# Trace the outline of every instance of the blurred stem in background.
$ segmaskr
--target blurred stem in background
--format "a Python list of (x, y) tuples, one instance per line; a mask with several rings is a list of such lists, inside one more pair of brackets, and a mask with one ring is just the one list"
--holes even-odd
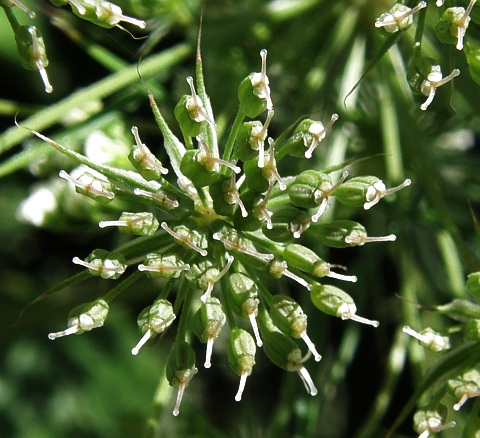
[[(258, 52), (268, 48), (268, 71), (275, 111), (268, 135), (289, 135), (300, 117), (326, 120), (333, 112), (341, 116), (311, 160), (283, 160), (278, 163), (280, 175), (294, 175), (307, 167), (320, 170), (348, 161), (350, 175), (377, 175), (393, 186), (410, 177), (413, 186), (376, 206), (374, 214), (334, 203), (324, 217), (361, 220), (372, 235), (397, 234), (395, 244), (342, 251), (327, 250), (312, 238), (313, 249), (323, 257), (349, 267), (360, 279), (349, 290), (360, 308), (382, 324), (375, 330), (320, 315), (304, 294), (294, 293), (309, 318), (309, 333), (324, 357), (313, 375), (319, 394), (310, 398), (292, 373), (278, 373), (262, 355), (257, 353), (257, 371), (250, 378), (251, 392), (238, 404), (230, 394), (236, 383), (224, 369), (212, 369), (192, 385), (179, 417), (171, 417), (173, 392), (167, 393), (162, 372), (172, 339), (164, 339), (134, 360), (127, 354), (137, 337), (135, 316), (162, 284), (144, 282), (142, 293), (128, 289), (111, 322), (103, 329), (59, 344), (46, 341), (54, 321), (61, 321), (73, 306), (85, 300), (83, 287), (77, 286), (28, 308), (16, 328), (8, 327), (1, 343), (7, 360), (0, 368), (0, 428), (12, 436), (29, 436), (37, 425), (45, 436), (134, 436), (144, 429), (167, 432), (172, 436), (292, 436), (359, 437), (384, 436), (397, 418), (397, 436), (411, 436), (413, 412), (438, 398), (449, 410), (442, 424), (455, 420), (457, 428), (445, 430), (441, 436), (454, 437), (472, 430), (479, 401), (469, 401), (459, 412), (451, 409), (458, 397), (447, 385), (466, 369), (478, 369), (477, 339), (465, 338), (465, 327), (476, 318), (477, 296), (465, 290), (466, 275), (479, 270), (476, 214), (480, 203), (478, 85), (480, 38), (478, 5), (473, 6), (461, 51), (456, 38), (446, 44), (435, 31), (448, 7), (468, 8), (469, 1), (452, 1), (439, 8), (433, 0), (413, 14), (411, 25), (388, 34), (391, 1), (329, 1), (321, 0), (272, 1), (249, 0), (243, 3), (208, 1), (203, 12), (202, 49), (205, 86), (215, 113), (219, 142), (225, 141), (238, 107), (237, 86), (252, 71), (258, 71)], [(46, 96), (36, 73), (24, 73), (15, 54), (14, 32), (8, 34), (11, 45), (2, 44), (0, 53), (6, 73), (1, 102), (0, 167), (3, 250), (1, 256), (3, 320), (13, 322), (22, 306), (76, 271), (69, 268), (69, 257), (89, 252), (98, 238), (109, 248), (124, 241), (98, 229), (98, 221), (109, 209), (90, 212), (69, 203), (67, 194), (61, 208), (46, 216), (41, 230), (16, 222), (15, 214), (21, 201), (40, 183), (52, 183), (64, 163), (47, 143), (31, 139), (30, 131), (13, 125), (16, 112), (19, 125), (42, 132), (75, 150), (80, 150), (93, 130), (100, 129), (128, 144), (130, 125), (140, 126), (161, 161), (165, 155), (138, 71), (154, 94), (170, 126), (173, 110), (195, 68), (195, 51), (201, 2), (190, 0), (174, 1), (118, 0), (124, 14), (146, 21), (146, 30), (129, 28), (135, 36), (148, 36), (147, 40), (135, 40), (120, 29), (101, 29), (73, 14), (68, 7), (56, 8), (49, 2), (24, 2), (37, 16), (33, 19), (5, 0), (0, 3), (22, 23), (36, 23), (41, 28), (49, 60), (48, 74), (55, 91)], [(445, 77), (457, 67), (461, 74), (439, 88), (426, 111), (420, 109), (428, 95), (412, 93), (412, 68), (418, 77), (424, 58), (433, 58)], [(429, 327), (450, 339), (451, 349), (446, 354), (431, 351), (401, 330), (406, 325), (419, 332)], [(93, 300), (104, 287), (92, 281), (88, 293)], [(418, 2), (405, 1), (401, 8), (415, 8)], [(374, 26), (384, 14), (385, 27)], [(80, 109), (81, 117), (76, 119), (71, 111)]]

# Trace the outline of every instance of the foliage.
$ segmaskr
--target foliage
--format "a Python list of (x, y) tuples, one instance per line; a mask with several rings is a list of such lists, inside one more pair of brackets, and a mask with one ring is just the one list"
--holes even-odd
[[(148, 436), (167, 431), (172, 436), (398, 436), (411, 436), (412, 426), (422, 438), (438, 432), (440, 436), (471, 436), (479, 429), (478, 416), (480, 387), (479, 351), (478, 178), (480, 7), (474, 1), (418, 2), (296, 0), (282, 1), (208, 2), (203, 10), (202, 36), (196, 48), (202, 4), (194, 0), (171, 1), (117, 0), (124, 13), (108, 2), (55, 0), (39, 2), (1, 0), (11, 32), (1, 55), (7, 66), (0, 109), (5, 130), (0, 136), (2, 191), (2, 263), (5, 361), (1, 369), (0, 428), (11, 436), (133, 436), (145, 429)], [(67, 330), (51, 334), (51, 339), (104, 327), (94, 332), (49, 342), (45, 335), (60, 325), (71, 309)], [(167, 383), (185, 392), (179, 416), (172, 390)], [(383, 236), (392, 243), (368, 243), (368, 236)], [(304, 362), (305, 344), (318, 362)], [(275, 366), (300, 374), (307, 393), (293, 373), (277, 372)], [(98, 5), (111, 12), (106, 22)], [(24, 73), (20, 64), (41, 74)], [(337, 272), (348, 265), (349, 276)]]

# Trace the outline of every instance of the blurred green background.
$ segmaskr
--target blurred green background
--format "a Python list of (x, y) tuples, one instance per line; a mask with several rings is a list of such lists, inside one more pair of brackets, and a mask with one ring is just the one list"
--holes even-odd
[[(201, 369), (188, 388), (179, 418), (171, 416), (175, 391), (166, 384), (158, 388), (171, 342), (169, 336), (135, 357), (129, 353), (139, 338), (136, 322), (137, 313), (155, 297), (161, 284), (146, 281), (127, 291), (113, 306), (105, 327), (83, 335), (48, 341), (47, 334), (65, 328), (69, 310), (108, 291), (110, 284), (94, 278), (50, 296), (21, 311), (30, 301), (79, 271), (70, 261), (74, 256), (85, 257), (93, 248), (111, 248), (120, 241), (116, 232), (98, 229), (97, 220), (112, 211), (98, 207), (83, 210), (72, 192), (42, 229), (18, 221), (18, 207), (39, 183), (52, 183), (65, 161), (53, 154), (30, 159), (0, 180), (0, 350), (0, 436), (5, 437), (142, 437), (148, 418), (160, 418), (160, 436), (204, 437), (382, 437), (391, 425), (425, 373), (438, 357), (412, 343), (398, 331), (406, 323), (418, 329), (430, 325), (439, 330), (450, 324), (443, 316), (417, 308), (418, 302), (428, 307), (464, 297), (465, 274), (478, 269), (478, 248), (474, 218), (480, 199), (478, 86), (470, 77), (464, 55), (439, 44), (428, 25), (439, 17), (430, 4), (424, 43), (425, 52), (441, 61), (445, 76), (454, 64), (463, 72), (453, 86), (440, 90), (427, 113), (418, 109), (424, 98), (412, 96), (405, 79), (405, 69), (412, 52), (413, 30), (409, 31), (374, 67), (344, 105), (344, 98), (386, 40), (373, 25), (376, 17), (392, 5), (392, 1), (251, 0), (243, 1), (207, 1), (203, 14), (202, 51), (206, 84), (221, 135), (232, 121), (237, 107), (237, 86), (246, 75), (260, 68), (260, 49), (268, 48), (268, 72), (276, 114), (269, 133), (275, 138), (301, 117), (311, 115), (326, 122), (334, 111), (341, 116), (315, 160), (281, 164), (280, 174), (291, 175), (307, 166), (320, 169), (349, 159), (368, 158), (350, 168), (352, 174), (373, 174), (393, 185), (411, 177), (412, 186), (366, 213), (335, 205), (330, 214), (361, 221), (372, 235), (397, 234), (397, 242), (329, 252), (314, 242), (319, 253), (335, 263), (345, 264), (360, 280), (349, 288), (361, 315), (381, 322), (377, 329), (324, 316), (294, 290), (309, 316), (309, 333), (324, 358), (319, 364), (307, 363), (320, 393), (315, 399), (306, 394), (298, 376), (278, 370), (260, 352), (241, 404), (233, 401), (238, 379), (228, 370), (219, 339), (212, 369)], [(174, 126), (173, 109), (180, 96), (188, 91), (185, 76), (192, 75), (202, 2), (195, 0), (117, 0), (127, 14), (147, 20), (147, 33), (129, 28), (135, 36), (149, 35), (148, 40), (136, 39), (119, 29), (100, 29), (45, 1), (24, 2), (37, 12), (36, 23), (43, 33), (50, 61), (48, 73), (55, 91), (47, 96), (37, 73), (21, 69), (12, 34), (4, 16), (0, 13), (0, 60), (1, 64), (0, 133), (12, 128), (17, 111), (20, 122), (119, 69), (186, 42), (190, 51), (147, 79), (170, 126)], [(78, 136), (62, 119), (51, 123), (45, 133), (55, 138), (73, 136), (73, 144), (83, 141), (90, 123), (109, 116), (122, 138), (133, 124), (142, 128), (142, 138), (161, 156), (161, 144), (142, 83), (138, 80), (92, 104), (88, 118), (80, 124)], [(2, 148), (3, 161), (17, 163), (16, 158), (27, 145)], [(396, 436), (413, 436), (410, 417), (399, 429)], [(153, 397), (163, 400), (164, 409), (151, 415)], [(467, 29), (473, 42), (480, 35), (478, 24)], [(195, 344), (198, 358), (203, 356), (203, 346)], [(28, 23), (28, 17), (17, 12), (18, 19)], [(466, 421), (460, 413), (457, 422)]]

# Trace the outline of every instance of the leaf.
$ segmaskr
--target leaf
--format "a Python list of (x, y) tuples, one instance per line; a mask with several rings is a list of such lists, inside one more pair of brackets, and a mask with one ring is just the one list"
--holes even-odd
[(86, 279), (91, 278), (91, 274), (86, 270), (81, 272), (70, 277), (54, 287), (42, 293), (27, 304), (22, 308), (14, 325), (18, 324), (24, 313), (28, 308), (40, 301), (50, 296), (63, 290), (68, 287), (86, 280)]
[(432, 387), (435, 382), (448, 373), (457, 367), (463, 367), (470, 361), (478, 361), (480, 358), (480, 343), (474, 341), (456, 349), (442, 358), (431, 368), (429, 372), (420, 383), (417, 389), (398, 416), (389, 431), (386, 437), (390, 437), (395, 431), (405, 420), (410, 411), (414, 408), (418, 401), (425, 392)]
[[(67, 112), (75, 108), (79, 107), (92, 100), (105, 98), (118, 91), (123, 89), (138, 80), (137, 65), (132, 65), (97, 82), (83, 89), (79, 90), (57, 103), (49, 106), (33, 115), (26, 120), (25, 124), (34, 130), (39, 131), (43, 130), (61, 121)], [(142, 77), (148, 78), (177, 64), (190, 53), (190, 49), (187, 44), (181, 44), (158, 54), (154, 55), (143, 61), (142, 66)], [(30, 133), (17, 127), (13, 127), (8, 129), (0, 135), (0, 155), (7, 151), (30, 136)]]
[(387, 52), (392, 46), (396, 44), (402, 35), (404, 31), (398, 31), (387, 38), (380, 49), (371, 61), (370, 61), (360, 77), (356, 82), (352, 88), (347, 94), (344, 99), (344, 104), (346, 108), (346, 102), (347, 99), (360, 84), (361, 82), (366, 76)]
[(465, 49), (466, 58), (469, 68), (470, 74), (473, 80), (480, 86), (480, 45), (476, 46), (475, 44), (471, 44), (470, 40), (465, 44), (464, 51)]

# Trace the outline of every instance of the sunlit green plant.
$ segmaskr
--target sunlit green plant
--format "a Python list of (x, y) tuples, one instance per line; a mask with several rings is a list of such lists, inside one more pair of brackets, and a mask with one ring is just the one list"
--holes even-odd
[[(52, 339), (92, 330), (104, 324), (111, 303), (125, 287), (142, 275), (166, 279), (166, 284), (155, 302), (140, 314), (138, 321), (142, 337), (131, 353), (136, 355), (144, 344), (166, 330), (175, 319), (179, 319), (176, 338), (167, 365), (167, 379), (179, 392), (173, 415), (178, 415), (185, 388), (197, 371), (194, 351), (188, 342), (194, 332), (207, 346), (205, 367), (210, 367), (213, 343), (226, 322), (230, 330), (230, 345), (227, 350), (229, 367), (240, 377), (240, 386), (235, 399), (239, 401), (254, 364), (256, 347), (265, 345), (266, 353), (276, 365), (290, 371), (298, 371), (309, 393), (315, 395), (317, 390), (303, 363), (311, 353), (317, 362), (322, 358), (307, 334), (307, 317), (298, 303), (289, 296), (270, 292), (269, 280), (288, 277), (310, 292), (313, 305), (327, 314), (376, 326), (378, 322), (357, 316), (354, 300), (344, 290), (318, 282), (315, 278), (329, 277), (354, 282), (357, 278), (332, 272), (332, 266), (306, 247), (294, 242), (304, 235), (316, 236), (327, 246), (342, 248), (363, 245), (368, 242), (393, 241), (396, 236), (370, 237), (362, 225), (352, 220), (320, 221), (330, 204), (329, 196), (348, 206), (369, 209), (385, 196), (411, 183), (408, 179), (399, 187), (387, 190), (384, 183), (376, 177), (358, 177), (345, 181), (348, 172), (344, 171), (339, 181), (334, 184), (331, 174), (343, 166), (321, 171), (307, 170), (294, 177), (280, 177), (275, 161), (288, 156), (311, 158), (316, 147), (332, 126), (311, 120), (303, 121), (290, 137), (278, 142), (267, 136), (266, 124), (244, 122), (246, 117), (255, 118), (267, 111), (271, 119), (274, 110), (267, 73), (266, 50), (261, 50), (262, 67), (260, 72), (250, 74), (238, 87), (239, 109), (225, 146), (218, 145), (214, 116), (205, 93), (201, 57), (197, 55), (197, 95), (192, 77), (187, 78), (192, 93), (183, 97), (174, 111), (184, 137), (182, 143), (168, 127), (151, 94), (150, 101), (177, 182), (165, 178), (169, 171), (142, 142), (137, 127), (132, 128), (135, 143), (129, 156), (132, 169), (123, 169), (96, 163), (35, 131), (36, 135), (64, 154), (90, 169), (74, 177), (61, 170), (60, 176), (71, 182), (77, 192), (102, 203), (109, 203), (117, 197), (135, 200), (147, 209), (158, 208), (161, 223), (149, 212), (123, 212), (117, 220), (99, 222), (100, 227), (116, 226), (122, 232), (140, 237), (112, 251), (95, 250), (85, 260), (75, 257), (73, 262), (82, 266), (92, 275), (115, 280), (124, 274), (130, 264), (138, 264), (138, 271), (102, 298), (74, 309), (70, 315), (67, 330), (48, 335)], [(307, 357), (302, 357), (298, 346), (287, 337), (303, 339), (309, 350)], [(238, 317), (248, 319), (255, 338), (242, 327)], [(195, 295), (196, 289), (202, 292), (201, 298)], [(270, 147), (265, 151), (266, 139)]]
[[(204, 367), (216, 366), (214, 341), (230, 332), (225, 350), (230, 369), (241, 378), (236, 400), (240, 399), (260, 347), (274, 364), (288, 371), (297, 371), (311, 396), (319, 392), (303, 364), (311, 353), (317, 361), (321, 356), (307, 334), (307, 315), (312, 318), (312, 305), (308, 310), (285, 294), (284, 283), (310, 292), (310, 303), (327, 314), (376, 326), (378, 322), (357, 316), (353, 297), (335, 285), (324, 284), (325, 277), (354, 282), (357, 276), (340, 274), (328, 261), (323, 246), (338, 248), (362, 245), (370, 240), (358, 214), (375, 206), (380, 198), (410, 184), (410, 179), (389, 190), (378, 176), (349, 176), (346, 170), (358, 174), (351, 162), (338, 162), (325, 168), (319, 141), (341, 138), (339, 123), (351, 118), (358, 127), (372, 122), (374, 116), (339, 107), (328, 122), (321, 123), (314, 113), (279, 135), (278, 115), (283, 116), (270, 92), (266, 67), (266, 51), (262, 52), (262, 70), (246, 78), (240, 85), (238, 112), (232, 127), (226, 132), (223, 119), (213, 114), (204, 84), (201, 58), (197, 58), (196, 78), (187, 78), (190, 93), (183, 96), (173, 112), (181, 129), (169, 128), (149, 90), (149, 99), (165, 142), (166, 155), (159, 160), (142, 141), (142, 126), (132, 128), (134, 147), (124, 147), (132, 141), (123, 131), (121, 148), (102, 161), (94, 153), (82, 155), (40, 133), (41, 125), (34, 125), (36, 135), (53, 147), (87, 167), (61, 172), (61, 177), (70, 181), (78, 192), (104, 204), (108, 209), (72, 202), (72, 207), (103, 228), (116, 226), (123, 235), (139, 236), (113, 251), (96, 250), (83, 260), (75, 256), (74, 263), (86, 267), (79, 280), (93, 275), (108, 279), (129, 277), (100, 299), (72, 311), (66, 330), (49, 335), (53, 338), (81, 333), (103, 325), (111, 303), (129, 286), (144, 276), (160, 278), (164, 292), (137, 316), (141, 339), (131, 350), (136, 356), (151, 339), (177, 329), (166, 370), (167, 380), (179, 391), (174, 413), (178, 415), (183, 391), (197, 373), (195, 354), (191, 346), (195, 335), (206, 347)], [(419, 106), (429, 129), (453, 131), (451, 119), (444, 126), (432, 116), (443, 104), (435, 95), (461, 97), (455, 82), (465, 77), (464, 54), (473, 79), (479, 82), (478, 7), (474, 2), (405, 2), (386, 7), (369, 25), (368, 35), (379, 30), (386, 38), (378, 54), (358, 77), (380, 91), (378, 102), (386, 153), (387, 179), (398, 184), (403, 175), (398, 155), (388, 158), (396, 142), (408, 147), (409, 116), (394, 110), (395, 102), (413, 112), (416, 106), (402, 88), (404, 84), (425, 101)], [(400, 241), (400, 290), (405, 303), (399, 324), (403, 331), (391, 348), (391, 362), (371, 418), (378, 423), (386, 408), (380, 395), (401, 371), (393, 366), (395, 350), (408, 352), (418, 371), (425, 371), (428, 363), (437, 363), (430, 373), (417, 382), (415, 393), (395, 424), (395, 428), (417, 404), (413, 427), (423, 438), (454, 426), (468, 435), (475, 423), (451, 420), (452, 411), (458, 411), (468, 398), (477, 397), (478, 334), (476, 298), (451, 286), (454, 299), (445, 305), (425, 305), (408, 280), (423, 267), (406, 261), (410, 254), (405, 243)], [(449, 215), (435, 196), (433, 178), (426, 185), (426, 193), (456, 245), (438, 233), (439, 248), (447, 265), (447, 247), (454, 255), (461, 254), (467, 271), (475, 271), (475, 263), (469, 263)], [(28, 216), (36, 202), (25, 203), (21, 210), (25, 218), (46, 226), (58, 217), (59, 198), (69, 192), (66, 185), (56, 182), (40, 188), (50, 201), (39, 216)], [(432, 176), (442, 179), (441, 171), (415, 175), (414, 164), (407, 173), (419, 186)], [(449, 285), (457, 285), (460, 269), (448, 265)], [(421, 353), (411, 344), (407, 347), (408, 333), (433, 355)], [(352, 60), (361, 58), (354, 49), (361, 43), (361, 31), (351, 46)], [(358, 436), (368, 436), (375, 428), (367, 421)], [(295, 339), (302, 339), (309, 348), (308, 356), (304, 356)], [(364, 13), (361, 1), (344, 14)], [(33, 60), (32, 67), (43, 72), (47, 64)], [(403, 81), (400, 85), (385, 72), (394, 72)], [(395, 50), (402, 46), (403, 70)], [(381, 206), (368, 214), (381, 219)], [(472, 273), (466, 288), (474, 294)], [(448, 60), (436, 46), (445, 44)], [(438, 159), (438, 148), (432, 147), (432, 160)], [(368, 108), (368, 98), (360, 96), (359, 102)], [(436, 316), (432, 322), (423, 315), (429, 311)], [(349, 22), (328, 10), (341, 24)], [(372, 240), (394, 240), (394, 234)], [(421, 308), (422, 317), (407, 309)], [(124, 121), (114, 117), (113, 124), (125, 125)], [(105, 150), (115, 150), (113, 140)], [(422, 131), (416, 125), (411, 136)], [(406, 149), (404, 157), (416, 155)], [(295, 281), (278, 281), (283, 276)], [(33, 128), (26, 122), (23, 131)], [(429, 171), (425, 156), (422, 163)], [(279, 2), (272, 2), (272, 12)]]

